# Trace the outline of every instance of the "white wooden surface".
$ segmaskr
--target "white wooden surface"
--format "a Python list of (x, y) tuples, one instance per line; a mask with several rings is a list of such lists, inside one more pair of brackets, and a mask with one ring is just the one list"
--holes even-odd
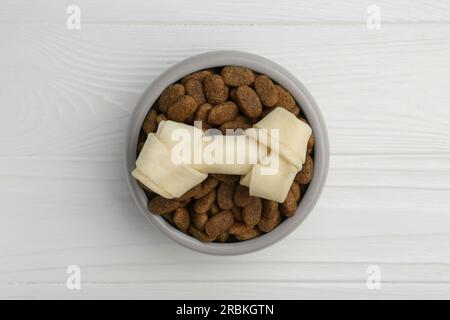
[[(450, 298), (450, 3), (446, 1), (330, 1), (267, 0), (189, 1), (150, 0), (50, 1), (1, 0), (0, 23), (0, 298), (433, 298)], [(139, 214), (128, 192), (121, 162), (126, 125), (130, 112), (143, 91), (159, 73), (187, 56), (215, 49), (239, 49), (263, 55), (293, 71), (311, 91), (322, 110), (329, 129), (332, 156), (328, 183), (321, 199), (313, 213), (299, 229), (285, 240), (263, 251), (239, 257), (213, 257), (191, 252), (171, 242)], [(82, 289), (74, 292), (66, 288), (66, 267), (79, 264), (82, 271)], [(66, 29), (66, 7), (70, 4), (80, 5), (82, 15), (81, 31)], [(379, 5), (382, 15), (381, 30), (367, 30), (366, 25), (366, 7), (373, 4)], [(369, 290), (366, 285), (368, 265), (381, 267), (382, 290)]]

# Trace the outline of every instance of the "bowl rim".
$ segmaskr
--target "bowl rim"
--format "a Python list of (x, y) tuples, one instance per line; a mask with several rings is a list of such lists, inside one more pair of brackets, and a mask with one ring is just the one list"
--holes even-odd
[[(130, 117), (125, 146), (125, 162), (126, 180), (134, 201), (143, 215), (168, 237), (184, 247), (203, 253), (215, 255), (236, 255), (248, 253), (260, 250), (276, 243), (287, 236), (297, 228), (311, 212), (319, 199), (325, 185), (329, 167), (329, 144), (328, 135), (324, 120), (317, 104), (305, 86), (291, 73), (283, 67), (268, 59), (258, 55), (246, 52), (231, 50), (218, 50), (195, 55), (178, 62), (159, 75), (148, 87), (138, 101)], [(147, 207), (147, 199), (143, 190), (131, 174), (134, 168), (136, 159), (136, 147), (143, 120), (154, 103), (164, 89), (190, 73), (210, 68), (218, 67), (230, 65), (247, 67), (258, 73), (265, 74), (289, 91), (301, 108), (312, 128), (316, 140), (314, 154), (314, 171), (312, 180), (297, 209), (296, 215), (286, 220), (270, 232), (250, 240), (232, 243), (204, 243), (170, 225), (163, 217), (151, 213)]]

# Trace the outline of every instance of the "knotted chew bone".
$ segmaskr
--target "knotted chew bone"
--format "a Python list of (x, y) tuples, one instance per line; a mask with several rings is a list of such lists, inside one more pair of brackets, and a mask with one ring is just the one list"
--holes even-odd
[[(242, 175), (240, 183), (248, 187), (250, 195), (279, 202), (283, 202), (296, 175), (301, 169), (306, 157), (307, 144), (312, 131), (310, 127), (285, 109), (277, 107), (252, 128), (245, 130), (245, 135), (237, 136), (223, 135), (205, 136), (202, 130), (186, 124), (170, 121), (160, 121), (156, 135), (150, 133), (136, 162), (136, 169), (132, 172), (133, 176), (146, 186), (163, 197), (170, 199), (178, 197), (202, 182), (211, 173)], [(277, 165), (273, 168), (273, 160), (277, 161)], [(265, 131), (266, 139), (261, 133)]]

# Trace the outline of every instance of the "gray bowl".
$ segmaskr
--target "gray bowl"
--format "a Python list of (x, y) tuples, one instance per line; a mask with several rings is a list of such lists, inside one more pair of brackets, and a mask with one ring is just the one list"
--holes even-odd
[[(158, 227), (167, 236), (183, 246), (203, 253), (219, 255), (235, 255), (253, 252), (271, 245), (285, 237), (300, 225), (312, 210), (319, 198), (326, 180), (329, 164), (329, 145), (327, 131), (322, 116), (316, 103), (303, 84), (284, 68), (269, 60), (253, 54), (236, 51), (215, 51), (194, 56), (184, 60), (173, 66), (163, 73), (151, 84), (137, 104), (131, 116), (127, 137), (125, 157), (125, 166), (127, 181), (133, 197), (138, 207), (144, 216)], [(153, 104), (165, 88), (190, 73), (200, 70), (227, 65), (245, 66), (259, 73), (267, 75), (286, 89), (292, 94), (300, 106), (311, 125), (316, 140), (314, 161), (315, 167), (312, 181), (301, 200), (295, 216), (287, 219), (270, 232), (251, 240), (233, 243), (203, 243), (194, 238), (179, 231), (168, 223), (160, 216), (148, 212), (146, 195), (131, 174), (135, 166), (136, 156), (136, 148), (139, 134), (144, 118)]]

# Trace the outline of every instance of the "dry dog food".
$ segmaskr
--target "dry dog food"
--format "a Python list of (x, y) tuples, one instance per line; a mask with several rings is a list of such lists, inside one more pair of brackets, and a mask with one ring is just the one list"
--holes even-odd
[[(241, 175), (209, 174), (208, 178), (178, 198), (168, 199), (154, 193), (143, 186), (149, 200), (148, 207), (152, 213), (160, 215), (176, 228), (204, 242), (214, 241), (224, 243), (249, 240), (271, 231), (286, 219), (295, 215), (299, 203), (313, 177), (315, 136), (311, 134), (307, 148), (305, 161), (301, 170), (297, 173), (284, 202), (280, 203), (250, 195), (248, 187), (239, 183)], [(155, 133), (160, 122), (167, 119), (192, 125), (196, 121), (201, 121), (203, 131), (212, 128), (219, 129), (223, 134), (227, 134), (227, 129), (248, 129), (266, 116), (277, 107), (286, 109), (302, 121), (307, 122), (298, 104), (289, 92), (266, 75), (256, 74), (248, 68), (236, 66), (225, 67), (199, 71), (186, 76), (178, 82), (166, 88), (149, 112), (144, 120), (137, 148), (138, 156), (149, 133)]]

